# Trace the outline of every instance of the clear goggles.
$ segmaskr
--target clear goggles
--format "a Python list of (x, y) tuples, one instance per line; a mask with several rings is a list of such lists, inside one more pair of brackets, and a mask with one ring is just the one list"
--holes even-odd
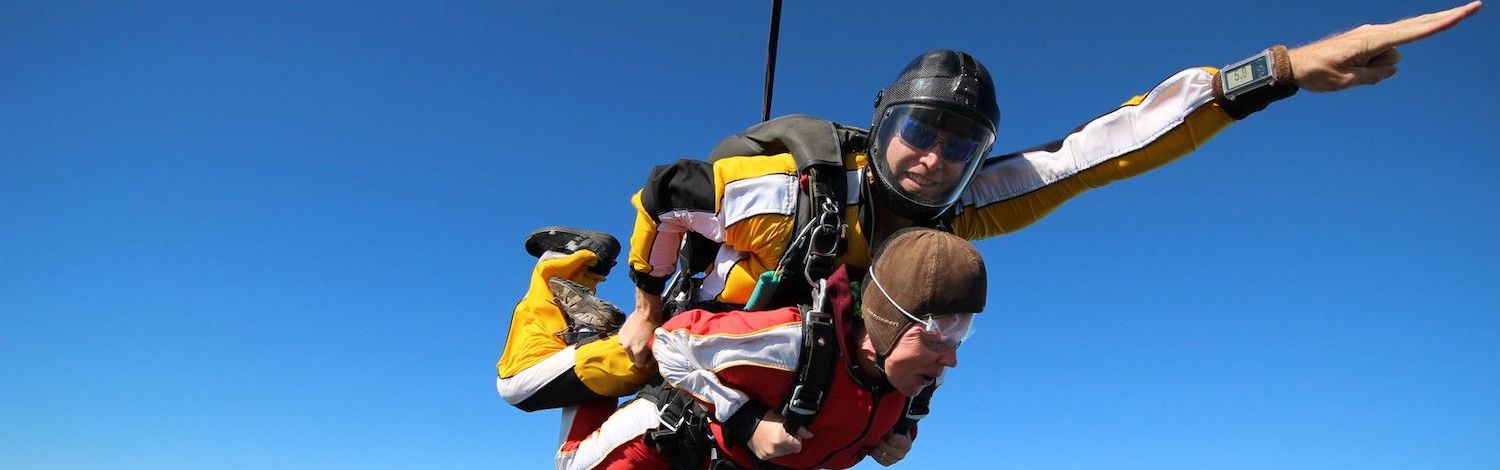
[(886, 291), (875, 276), (872, 268), (868, 276), (873, 282), (878, 291), (888, 300), (890, 304), (907, 317), (916, 322), (922, 330), (923, 341), (940, 350), (956, 349), (974, 333), (973, 323), (974, 313), (962, 313), (928, 316), (924, 318), (920, 318), (908, 311), (894, 300)]

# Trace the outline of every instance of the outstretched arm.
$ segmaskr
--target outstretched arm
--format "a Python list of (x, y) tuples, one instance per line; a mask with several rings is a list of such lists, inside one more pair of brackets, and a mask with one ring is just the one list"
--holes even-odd
[(1300, 88), (1315, 92), (1337, 91), (1360, 85), (1371, 85), (1395, 75), (1401, 56), (1396, 47), (1425, 38), (1449, 28), (1477, 12), (1482, 6), (1482, 1), (1474, 1), (1466, 5), (1385, 24), (1366, 25), (1293, 49), (1289, 52), (1294, 80)]
[[(1146, 94), (1083, 125), (1059, 141), (1020, 152), (989, 158), (964, 195), (964, 211), (953, 223), (956, 233), (973, 240), (1013, 232), (1041, 219), (1068, 200), (1088, 190), (1153, 170), (1192, 152), (1220, 130), (1298, 89), (1292, 88), (1231, 101), (1224, 98), (1219, 87), (1217, 70), (1209, 68), (1182, 71)], [(1393, 75), (1400, 56), (1395, 47), (1441, 32), (1477, 12), (1483, 4), (1477, 1), (1456, 8), (1386, 24), (1366, 25), (1287, 51), (1293, 85), (1315, 92), (1337, 91), (1364, 84), (1373, 84)]]

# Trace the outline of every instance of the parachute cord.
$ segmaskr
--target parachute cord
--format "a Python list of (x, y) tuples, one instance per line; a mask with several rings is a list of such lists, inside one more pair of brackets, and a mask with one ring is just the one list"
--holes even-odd
[(779, 30), (780, 16), (782, 0), (773, 0), (770, 24), (766, 69), (764, 84), (764, 93), (762, 115), (762, 122), (769, 120), (772, 99)]

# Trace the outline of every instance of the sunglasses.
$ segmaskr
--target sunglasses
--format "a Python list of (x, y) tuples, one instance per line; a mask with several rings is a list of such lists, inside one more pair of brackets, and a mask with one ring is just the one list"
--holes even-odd
[(973, 313), (961, 313), (919, 318), (909, 312), (892, 299), (871, 270), (869, 277), (878, 291), (899, 311), (907, 317), (916, 322), (922, 330), (922, 339), (926, 345), (938, 351), (955, 350), (973, 334)]
[(919, 150), (929, 150), (941, 140), (942, 146), (940, 153), (943, 159), (960, 164), (966, 163), (979, 153), (981, 145), (978, 141), (956, 137), (950, 134), (945, 136), (935, 128), (919, 120), (909, 117), (904, 117), (899, 128), (899, 137), (908, 145)]

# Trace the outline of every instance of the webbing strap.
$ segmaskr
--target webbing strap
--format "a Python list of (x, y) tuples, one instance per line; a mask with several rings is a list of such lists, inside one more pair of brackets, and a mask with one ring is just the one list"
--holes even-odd
[(739, 134), (723, 139), (710, 154), (710, 161), (737, 156), (769, 155), (786, 152), (792, 154), (802, 186), (798, 194), (794, 228), (786, 250), (776, 269), (784, 273), (800, 273), (807, 281), (806, 290), (794, 286), (774, 285), (757, 295), (755, 309), (794, 305), (807, 301), (806, 293), (821, 279), (833, 274), (836, 260), (847, 246), (842, 239), (848, 234), (844, 222), (844, 210), (849, 192), (844, 157), (846, 153), (865, 149), (868, 132), (807, 115), (787, 115), (755, 125)]
[[(817, 279), (826, 279), (834, 273), (834, 262), (844, 250), (844, 231), (848, 230), (843, 220), (844, 199), (847, 193), (843, 167), (832, 168), (815, 165), (807, 168), (807, 198), (811, 210), (807, 210), (807, 224), (811, 224), (807, 231), (807, 254), (802, 262), (802, 273), (807, 279), (807, 285), (817, 285)], [(802, 224), (802, 213), (798, 213), (798, 224)]]
[(784, 425), (789, 434), (796, 435), (797, 430), (811, 422), (823, 404), (831, 385), (834, 370), (839, 354), (833, 316), (827, 311), (828, 303), (824, 294), (827, 284), (826, 279), (821, 279), (814, 291), (814, 304), (800, 309), (802, 313), (803, 337), (794, 386), (780, 412), (785, 420)]
[(644, 441), (668, 459), (673, 470), (699, 470), (706, 459), (710, 458), (716, 449), (709, 431), (707, 411), (686, 393), (664, 383), (646, 387), (640, 392), (641, 396), (656, 404), (658, 408), (659, 426), (644, 433)]
[(916, 425), (918, 421), (928, 416), (931, 397), (937, 387), (934, 385), (926, 388), (916, 396), (907, 399), (905, 412), (894, 427), (895, 433), (907, 434)]

